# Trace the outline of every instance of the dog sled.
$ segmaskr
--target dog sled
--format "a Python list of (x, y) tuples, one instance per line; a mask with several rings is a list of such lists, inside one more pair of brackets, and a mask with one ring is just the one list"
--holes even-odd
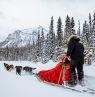
[(44, 81), (47, 82), (56, 84), (61, 85), (65, 83), (66, 82), (70, 81), (71, 80), (70, 67), (70, 62), (67, 56), (65, 56), (61, 59), (63, 60), (61, 61), (53, 68), (49, 70), (42, 70), (38, 72), (37, 77), (38, 79), (44, 82)]

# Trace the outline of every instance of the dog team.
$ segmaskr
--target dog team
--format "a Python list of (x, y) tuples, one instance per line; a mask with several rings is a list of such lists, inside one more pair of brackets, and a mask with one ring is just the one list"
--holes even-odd
[(16, 66), (5, 63), (4, 62), (4, 66), (7, 71), (12, 71), (10, 70), (16, 69), (16, 74), (21, 75), (21, 72), (22, 70), (26, 72), (33, 73), (32, 71), (36, 69), (37, 68), (33, 68), (28, 66), (23, 67), (21, 66)]

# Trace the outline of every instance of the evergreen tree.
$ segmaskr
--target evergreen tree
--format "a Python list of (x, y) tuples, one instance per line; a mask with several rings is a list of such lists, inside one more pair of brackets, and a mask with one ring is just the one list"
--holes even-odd
[(91, 44), (89, 44), (92, 48), (93, 43), (92, 45), (93, 39), (93, 33), (92, 20), (90, 12), (89, 15), (89, 43)]
[(92, 35), (92, 46), (95, 47), (95, 14), (94, 12), (93, 19), (93, 27), (92, 30), (93, 28)]
[(36, 45), (34, 41), (34, 38), (33, 40), (32, 49), (31, 54), (32, 52), (32, 61), (35, 62), (36, 62), (37, 58), (36, 51)]
[(5, 49), (6, 49), (4, 56), (5, 54), (5, 60), (8, 60), (9, 56), (9, 49), (7, 45)]
[(91, 14), (89, 12), (89, 25), (91, 28), (92, 24)]
[(95, 25), (95, 14), (94, 12), (93, 19), (93, 29)]
[(49, 45), (50, 47), (49, 40), (49, 34), (47, 32), (46, 42), (45, 40), (46, 46), (46, 55), (49, 56), (50, 56), (50, 49)]
[(31, 59), (31, 37), (29, 37), (29, 40), (26, 48), (27, 48), (28, 59), (26, 60), (30, 61)]
[(50, 49), (49, 38), (49, 34), (48, 32), (45, 40), (44, 39), (43, 47), (43, 51), (42, 58), (41, 62), (43, 63), (47, 63), (50, 59)]
[(63, 46), (63, 35), (62, 26), (62, 22), (60, 17), (58, 18), (57, 27), (57, 45), (58, 47)]
[(44, 53), (45, 40), (43, 28), (42, 27), (41, 34), (41, 58), (43, 61), (44, 55), (45, 51)]
[(67, 46), (67, 40), (71, 34), (71, 24), (70, 17), (67, 15), (65, 23), (65, 27), (64, 36), (64, 46), (66, 44)]
[(78, 27), (79, 25), (77, 33), (80, 37), (80, 21), (78, 21)]
[(83, 29), (82, 38), (82, 42), (83, 42), (85, 46), (89, 46), (89, 24), (88, 26), (86, 19), (83, 25)]
[(71, 19), (71, 29), (74, 28), (75, 24), (73, 16)]
[(42, 27), (41, 34), (41, 39), (40, 37), (41, 41), (41, 48), (43, 51), (43, 44), (45, 40), (43, 28)]
[(40, 61), (41, 57), (41, 42), (40, 31), (38, 31), (38, 38), (36, 44), (36, 51), (37, 61)]
[(49, 39), (49, 47), (50, 59), (52, 59), (54, 53), (55, 45), (55, 36), (53, 24), (54, 22), (53, 17), (52, 15), (51, 20), (49, 31), (48, 37)]

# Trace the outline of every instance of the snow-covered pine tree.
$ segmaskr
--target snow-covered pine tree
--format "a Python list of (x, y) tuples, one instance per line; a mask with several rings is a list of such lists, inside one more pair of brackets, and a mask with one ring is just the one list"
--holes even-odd
[(43, 29), (42, 27), (41, 36), (41, 62), (43, 63), (47, 62), (46, 59), (47, 55), (46, 57), (46, 46), (44, 33)]
[(62, 46), (58, 47), (55, 48), (55, 53), (53, 57), (53, 61), (56, 62), (61, 61), (63, 57), (66, 53), (67, 49)]
[(30, 61), (31, 61), (31, 51), (32, 47), (31, 38), (30, 36), (29, 39), (27, 46), (27, 50), (28, 56), (27, 60)]
[(49, 34), (48, 32), (45, 40), (44, 39), (43, 48), (43, 53), (41, 62), (43, 63), (47, 63), (50, 59), (50, 50), (49, 45), (50, 47), (49, 42)]
[(92, 24), (91, 14), (89, 12), (89, 25), (91, 28)]
[(63, 48), (63, 36), (62, 23), (60, 16), (58, 19), (57, 26), (57, 30), (56, 41), (56, 45), (55, 52), (53, 57), (53, 61), (56, 62), (62, 59), (64, 51)]
[(78, 21), (78, 28), (77, 35), (79, 35), (80, 37), (81, 32), (80, 25), (80, 21)]
[(92, 41), (93, 53), (93, 57), (92, 57), (95, 62), (95, 13), (93, 14), (92, 27), (92, 38), (91, 36)]
[(70, 17), (67, 15), (65, 22), (65, 26), (64, 35), (64, 45), (67, 45), (67, 40), (71, 34), (71, 24)]
[(43, 55), (44, 43), (45, 40), (43, 28), (42, 27), (41, 34), (41, 39), (40, 37), (41, 41), (41, 58)]
[(37, 62), (41, 61), (41, 40), (40, 35), (40, 31), (38, 31), (38, 37), (36, 38), (38, 38), (36, 42), (36, 52)]
[(74, 29), (75, 24), (74, 19), (72, 16), (71, 21), (71, 29)]
[(37, 62), (37, 57), (36, 48), (36, 44), (33, 38), (32, 50), (31, 51), (32, 55), (31, 53), (32, 60), (33, 62)]
[(88, 26), (86, 19), (83, 25), (82, 40), (82, 41), (86, 48), (87, 47), (89, 46), (89, 24)]
[(94, 12), (93, 19), (91, 19), (91, 14), (89, 12), (89, 35), (90, 47), (95, 47), (95, 14)]
[(55, 46), (55, 36), (54, 29), (53, 24), (54, 26), (53, 22), (54, 23), (53, 17), (52, 15), (51, 19), (49, 31), (48, 37), (48, 41), (49, 45), (48, 43), (49, 51), (49, 55), (51, 60), (54, 54)]
[(6, 48), (5, 55), (5, 60), (8, 60), (9, 54), (9, 49), (7, 45), (6, 47), (5, 50)]
[(92, 44), (93, 42), (93, 47), (95, 47), (95, 14), (94, 12), (93, 19), (93, 32), (92, 37), (93, 41)]
[(57, 26), (57, 40), (56, 38), (57, 42), (57, 47), (63, 46), (63, 36), (62, 23), (60, 16), (58, 19)]
[(92, 54), (93, 52), (93, 46), (92, 48), (93, 42), (93, 35), (92, 26), (92, 22), (90, 14), (89, 15), (89, 25), (86, 20), (85, 23), (83, 25), (82, 40), (82, 41), (85, 47), (85, 53), (86, 51), (85, 56), (85, 60), (86, 64), (91, 64), (92, 56), (91, 52)]
[(92, 47), (93, 43), (93, 33), (92, 20), (90, 12), (89, 15), (89, 46)]

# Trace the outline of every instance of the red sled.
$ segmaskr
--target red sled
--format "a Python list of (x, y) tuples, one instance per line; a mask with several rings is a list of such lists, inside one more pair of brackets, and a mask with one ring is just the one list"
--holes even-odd
[(38, 71), (37, 78), (43, 81), (44, 83), (44, 81), (47, 82), (61, 85), (65, 83), (67, 80), (67, 82), (70, 81), (71, 77), (70, 68), (70, 62), (67, 56), (65, 56), (61, 59), (63, 60), (57, 64), (55, 68), (48, 70), (43, 70), (39, 72)]

